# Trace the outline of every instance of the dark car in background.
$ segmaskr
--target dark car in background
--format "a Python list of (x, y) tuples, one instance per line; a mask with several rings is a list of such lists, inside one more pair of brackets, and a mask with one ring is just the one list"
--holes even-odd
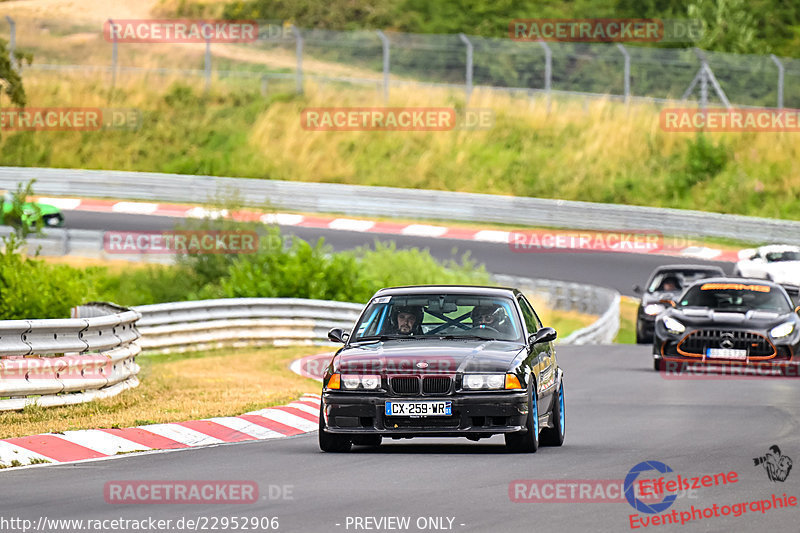
[(656, 316), (665, 310), (669, 304), (665, 304), (661, 300), (672, 300), (696, 280), (705, 278), (725, 276), (725, 272), (719, 267), (707, 265), (685, 265), (665, 265), (657, 267), (651, 274), (644, 289), (637, 285), (633, 286), (634, 292), (641, 295), (641, 300), (637, 310), (636, 339), (637, 344), (648, 344), (653, 342), (653, 335)]
[(474, 441), (503, 433), (508, 450), (520, 452), (535, 452), (540, 445), (561, 446), (565, 433), (563, 374), (557, 363), (553, 343), (557, 331), (543, 325), (531, 305), (519, 290), (508, 288), (463, 286), (417, 286), (381, 289), (364, 308), (351, 333), (335, 328), (328, 333), (331, 340), (345, 343), (332, 359), (323, 377), (319, 435), (320, 449), (330, 452), (348, 451), (352, 445), (380, 445), (382, 438), (441, 437), (465, 437)]
[(796, 371), (800, 341), (800, 307), (796, 307), (783, 287), (770, 281), (742, 278), (711, 278), (697, 282), (688, 288), (675, 301), (673, 306), (657, 316), (653, 346), (654, 368), (661, 371), (669, 362), (684, 364), (765, 366)]

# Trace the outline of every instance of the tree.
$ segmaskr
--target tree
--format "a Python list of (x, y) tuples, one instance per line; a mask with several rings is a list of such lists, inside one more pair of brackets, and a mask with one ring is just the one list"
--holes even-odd
[[(26, 106), (26, 96), (24, 90), (21, 76), (13, 67), (9, 53), (5, 41), (0, 40), (0, 95), (4, 93), (9, 96), (12, 103), (21, 107)], [(32, 55), (16, 51), (14, 55), (17, 64), (21, 64), (24, 59), (29, 65), (32, 59)]]

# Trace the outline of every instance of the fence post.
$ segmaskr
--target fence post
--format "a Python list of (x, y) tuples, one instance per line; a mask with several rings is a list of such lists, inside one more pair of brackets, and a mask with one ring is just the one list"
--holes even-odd
[(297, 63), (296, 70), (296, 90), (297, 94), (303, 94), (303, 73), (302, 66), (303, 44), (303, 38), (298, 28), (294, 24), (291, 27), (296, 40), (296, 59)]
[(11, 66), (12, 70), (18, 70), (20, 65), (17, 64), (15, 56), (16, 38), (16, 25), (14, 20), (9, 16), (5, 16), (6, 19), (10, 27), (10, 35), (8, 49), (9, 55), (9, 59)]
[(617, 43), (617, 46), (624, 56), (624, 98), (626, 104), (630, 104), (630, 55), (622, 43)]
[[(204, 91), (206, 95), (209, 93), (211, 81), (211, 47), (210, 33), (206, 36), (205, 63), (204, 61), (205, 81), (205, 86)], [(203, 27), (209, 27), (208, 23)]]
[(466, 95), (466, 103), (468, 106), (471, 97), (471, 93), (473, 89), (473, 46), (466, 35), (463, 33), (458, 33), (461, 40), (466, 46), (466, 71), (465, 75), (466, 85), (465, 89)]
[(113, 20), (108, 18), (109, 28), (109, 32), (112, 36), (112, 64), (111, 66), (112, 72), (111, 93), (108, 99), (112, 99), (111, 98), (115, 89), (117, 71), (118, 55), (118, 46), (116, 34), (113, 30)]
[(784, 106), (784, 83), (785, 67), (777, 56), (773, 54), (769, 54), (771, 58), (778, 68), (778, 77), (777, 100), (777, 107), (781, 110)]
[(268, 78), (266, 74), (261, 76), (261, 92), (262, 96), (267, 96), (268, 92)]
[(383, 72), (383, 83), (384, 103), (388, 103), (389, 93), (389, 81), (390, 59), (390, 44), (388, 39), (381, 30), (376, 30), (376, 33), (380, 39), (382, 44)]
[(546, 62), (545, 67), (545, 85), (547, 108), (548, 114), (550, 110), (551, 98), (552, 68), (552, 52), (549, 46), (541, 39), (538, 42), (540, 46), (544, 49)]

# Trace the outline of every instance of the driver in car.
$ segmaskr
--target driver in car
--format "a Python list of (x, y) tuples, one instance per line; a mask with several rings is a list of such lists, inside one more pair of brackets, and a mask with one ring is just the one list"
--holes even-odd
[(491, 328), (497, 331), (501, 331), (502, 325), (506, 316), (502, 308), (498, 305), (494, 304), (477, 306), (471, 312), (473, 327), (478, 328)]
[(421, 333), (422, 311), (420, 307), (399, 307), (394, 311), (392, 319), (393, 324), (396, 334), (405, 335), (415, 335)]

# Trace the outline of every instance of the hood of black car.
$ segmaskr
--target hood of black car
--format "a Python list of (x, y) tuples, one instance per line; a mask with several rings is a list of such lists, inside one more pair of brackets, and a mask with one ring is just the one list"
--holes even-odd
[(420, 374), (470, 372), (506, 372), (516, 357), (525, 347), (521, 343), (503, 341), (472, 339), (394, 339), (386, 341), (367, 343), (346, 348), (341, 350), (334, 361), (334, 371), (344, 373), (409, 374)]

